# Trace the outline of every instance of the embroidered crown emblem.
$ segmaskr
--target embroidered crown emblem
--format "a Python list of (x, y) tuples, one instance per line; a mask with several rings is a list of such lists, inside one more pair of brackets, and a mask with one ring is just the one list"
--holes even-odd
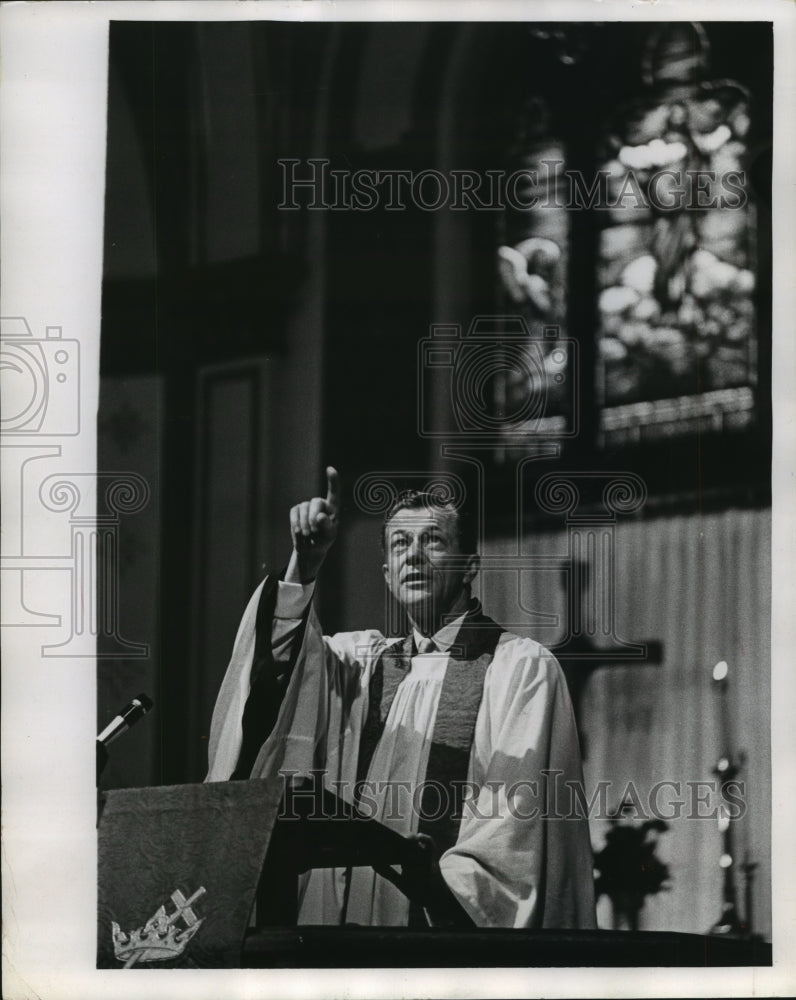
[[(112, 933), (115, 957), (125, 963), (123, 968), (129, 968), (137, 962), (167, 961), (180, 956), (203, 922), (203, 918), (197, 918), (191, 905), (205, 893), (206, 889), (203, 885), (187, 899), (178, 889), (170, 895), (176, 909), (168, 916), (165, 906), (161, 905), (153, 916), (141, 927), (128, 933), (122, 931), (118, 923), (112, 921)], [(184, 926), (180, 928), (179, 921), (184, 921)]]

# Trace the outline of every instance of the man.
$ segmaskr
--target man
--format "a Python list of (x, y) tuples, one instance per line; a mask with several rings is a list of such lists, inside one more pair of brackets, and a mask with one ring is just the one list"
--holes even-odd
[[(593, 869), (587, 819), (560, 790), (582, 781), (577, 735), (563, 675), (553, 655), (532, 640), (511, 635), (482, 613), (469, 591), (480, 564), (473, 532), (455, 507), (414, 491), (401, 496), (386, 516), (383, 531), (385, 581), (412, 624), (407, 639), (387, 639), (375, 630), (323, 636), (310, 603), (315, 580), (338, 532), (339, 492), (337, 472), (329, 466), (327, 495), (297, 504), (290, 512), (293, 552), (283, 580), (265, 579), (246, 610), (212, 719), (208, 781), (323, 771), (329, 787), (402, 835), (426, 837), (441, 855), (436, 873), (438, 911), (446, 912), (444, 894), (479, 927), (594, 927)], [(394, 885), (369, 869), (316, 870), (305, 879), (299, 917), (302, 923), (416, 924), (417, 911)]]

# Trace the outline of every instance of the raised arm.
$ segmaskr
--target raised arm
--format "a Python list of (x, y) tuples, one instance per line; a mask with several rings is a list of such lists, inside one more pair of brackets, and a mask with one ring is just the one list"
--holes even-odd
[(291, 507), (290, 521), (293, 550), (285, 577), (285, 582), (305, 585), (314, 581), (327, 554), (336, 539), (338, 530), (339, 494), (339, 476), (333, 466), (326, 469), (327, 481), (326, 497), (315, 497)]
[(314, 580), (338, 531), (339, 485), (336, 469), (327, 467), (327, 497), (315, 497), (294, 506), (289, 513), (293, 551), (284, 579), (267, 578), (252, 598), (244, 614), (213, 717), (210, 746), (210, 780), (225, 780), (233, 770), (247, 776), (261, 746), (275, 727), (281, 706), (287, 700), (284, 726), (288, 728), (302, 698), (306, 706), (318, 702), (327, 669), (333, 668), (338, 655), (328, 648), (310, 608)]
[(290, 509), (290, 526), (293, 549), (283, 582), (278, 583), (271, 637), (273, 656), (279, 670), (289, 668), (292, 658), (293, 640), (300, 627), (304, 613), (311, 599), (312, 587), (327, 554), (337, 537), (339, 503), (339, 478), (336, 470), (330, 466), (326, 468), (327, 492), (325, 498), (319, 496), (296, 504)]
[(361, 676), (384, 646), (384, 637), (377, 631), (347, 632), (324, 637), (311, 605), (313, 583), (326, 555), (337, 536), (340, 501), (338, 474), (333, 467), (327, 469), (327, 495), (304, 501), (291, 508), (290, 521), (293, 550), (288, 569), (281, 580), (269, 575), (256, 591), (245, 611), (214, 710), (209, 743), (209, 780), (228, 780), (230, 776), (261, 777), (281, 769), (303, 774), (329, 761), (330, 772), (343, 759), (344, 721), (356, 716), (358, 699), (362, 698)]

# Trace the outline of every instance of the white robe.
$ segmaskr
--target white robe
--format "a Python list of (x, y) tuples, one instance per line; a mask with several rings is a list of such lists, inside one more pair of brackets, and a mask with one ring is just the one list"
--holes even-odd
[[(595, 927), (592, 854), (587, 821), (573, 805), (566, 783), (583, 783), (574, 719), (564, 678), (555, 657), (533, 640), (503, 633), (485, 677), (467, 775), (471, 797), (465, 807), (456, 843), (439, 859), (444, 880), (476, 924), (483, 927), (586, 928)], [(351, 802), (357, 774), (360, 735), (366, 716), (368, 683), (378, 658), (389, 642), (376, 630), (323, 636), (312, 608), (276, 724), (255, 761), (251, 776), (304, 775), (322, 769), (327, 787)], [(444, 652), (413, 656), (410, 671), (398, 687), (368, 771), (367, 813), (401, 834), (417, 832), (419, 799), (412, 792), (423, 783), (448, 656)], [(236, 766), (242, 739), (241, 719), (248, 694), (255, 639), (255, 621), (262, 584), (246, 609), (213, 714), (208, 781), (228, 780)], [(407, 925), (408, 901), (394, 886), (368, 869), (353, 869), (345, 920), (358, 924)], [(345, 871), (324, 869), (305, 877), (299, 923), (339, 923), (343, 912)], [(286, 659), (308, 595), (300, 588), (280, 583), (272, 639), (276, 663)]]

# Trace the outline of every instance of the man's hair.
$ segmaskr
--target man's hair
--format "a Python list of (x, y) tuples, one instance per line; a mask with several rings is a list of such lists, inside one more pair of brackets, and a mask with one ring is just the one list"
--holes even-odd
[(382, 526), (382, 547), (385, 552), (387, 548), (387, 531), (390, 521), (402, 510), (427, 509), (452, 514), (456, 516), (456, 531), (461, 551), (466, 555), (477, 554), (478, 542), (475, 520), (465, 506), (458, 506), (449, 500), (442, 500), (431, 492), (408, 489), (403, 491), (398, 495), (385, 515)]

